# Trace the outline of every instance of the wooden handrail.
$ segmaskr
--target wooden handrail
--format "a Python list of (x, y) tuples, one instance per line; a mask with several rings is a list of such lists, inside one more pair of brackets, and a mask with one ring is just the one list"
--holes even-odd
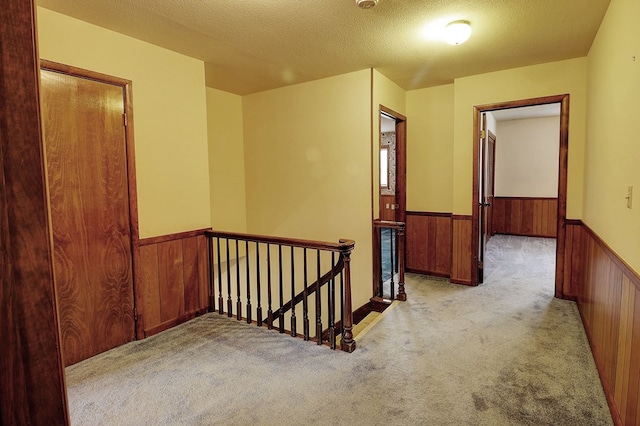
[(380, 220), (374, 220), (373, 223), (374, 227), (379, 228), (403, 229), (405, 229), (406, 224), (403, 222), (390, 221)]
[(352, 251), (355, 245), (355, 241), (348, 239), (340, 239), (338, 243), (333, 243), (310, 240), (258, 235), (256, 234), (246, 234), (211, 230), (204, 233), (208, 237), (215, 237), (253, 242), (274, 244), (291, 247), (314, 249), (336, 252)]
[[(305, 340), (311, 340), (309, 322), (310, 307), (308, 301), (311, 296), (315, 302), (315, 316), (316, 342), (321, 345), (324, 339), (322, 326), (323, 306), (320, 289), (328, 284), (327, 305), (324, 315), (328, 315), (331, 337), (328, 342), (333, 350), (336, 345), (336, 293), (340, 296), (339, 326), (342, 333), (340, 347), (343, 351), (352, 352), (357, 347), (352, 334), (353, 322), (350, 269), (350, 256), (355, 246), (355, 241), (341, 238), (338, 243), (209, 230), (204, 233), (209, 242), (210, 282), (210, 309), (216, 312), (216, 293), (218, 313), (232, 317), (234, 308), (231, 297), (236, 298), (235, 315), (239, 321), (243, 316), (243, 305), (245, 306), (247, 323), (251, 323), (253, 301), (256, 301), (257, 322), (258, 327), (264, 324), (270, 329), (274, 329), (274, 321), (279, 320), (279, 332), (284, 333), (284, 314), (291, 312), (291, 328), (288, 333), (296, 337), (296, 305), (302, 301), (303, 327), (303, 336)], [(301, 293), (295, 286), (294, 276), (295, 272), (294, 253), (301, 249), (304, 254), (304, 289)], [(307, 250), (312, 250), (317, 253), (316, 280), (311, 285), (307, 284)], [(286, 278), (282, 263), (283, 257), (282, 247), (289, 247), (291, 259), (291, 279)], [(240, 260), (240, 247), (244, 252), (246, 271), (241, 274), (238, 263), (233, 266), (226, 260), (235, 255)], [(266, 247), (267, 269), (266, 280), (261, 283), (261, 249)], [(321, 253), (331, 256), (331, 269), (321, 276)], [(297, 295), (284, 304), (282, 298), (284, 281), (291, 284), (291, 294)], [(261, 288), (267, 292), (267, 317), (262, 315)], [(279, 299), (279, 308), (272, 309), (273, 299)], [(276, 256), (271, 256), (270, 246), (277, 248)], [(256, 251), (250, 250), (250, 243), (255, 243)], [(272, 281), (272, 265), (277, 273)], [(276, 289), (276, 298), (272, 297), (272, 289)], [(224, 274), (221, 266), (226, 263)], [(246, 297), (246, 303), (242, 302), (241, 297)], [(333, 257), (338, 254), (337, 262)], [(255, 293), (255, 299), (250, 298)]]

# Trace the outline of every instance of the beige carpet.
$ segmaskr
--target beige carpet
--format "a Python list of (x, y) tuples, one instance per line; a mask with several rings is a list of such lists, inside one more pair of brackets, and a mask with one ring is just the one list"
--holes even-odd
[(358, 341), (358, 349), (350, 355), (210, 313), (152, 338), (129, 344), (67, 368), (67, 379), (72, 425), (321, 425), (611, 425), (611, 419), (575, 303), (553, 299), (553, 264), (554, 248), (552, 240), (497, 236), (492, 239), (487, 256), (486, 284), (473, 289), (415, 275), (407, 275), (408, 301), (392, 309)]

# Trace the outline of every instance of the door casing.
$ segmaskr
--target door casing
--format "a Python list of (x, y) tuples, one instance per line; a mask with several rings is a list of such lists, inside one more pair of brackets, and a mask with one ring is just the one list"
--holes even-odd
[(472, 264), (471, 285), (478, 285), (479, 271), (478, 271), (480, 235), (480, 215), (478, 210), (479, 188), (478, 178), (480, 157), (480, 148), (479, 144), (481, 116), (483, 112), (522, 107), (557, 103), (561, 105), (560, 120), (559, 151), (558, 165), (559, 169), (558, 182), (557, 238), (556, 251), (555, 284), (555, 298), (565, 298), (563, 290), (565, 250), (566, 214), (568, 163), (569, 109), (570, 94), (565, 94), (475, 106), (473, 112), (473, 153), (472, 214), (472, 246), (477, 248), (472, 250)]

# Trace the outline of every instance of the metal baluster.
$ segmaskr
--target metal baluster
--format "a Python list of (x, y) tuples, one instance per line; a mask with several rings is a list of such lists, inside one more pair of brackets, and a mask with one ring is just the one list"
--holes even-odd
[[(226, 245), (226, 249), (227, 271), (227, 289), (228, 293), (227, 306), (227, 313), (228, 317), (232, 317), (233, 313), (232, 312), (233, 308), (232, 304), (231, 289), (231, 280), (230, 261), (229, 242), (229, 238), (225, 239)], [(237, 239), (236, 242), (237, 245)]]
[[(344, 334), (344, 318), (345, 320), (344, 313), (344, 272), (343, 274), (344, 269), (341, 269), (340, 274), (340, 319), (341, 317), (340, 324), (340, 334), (343, 338)], [(342, 253), (340, 257), (343, 257)]]
[(209, 299), (208, 301), (209, 305), (209, 311), (215, 311), (215, 278), (214, 259), (214, 255), (213, 238), (209, 237), (207, 240), (207, 253), (209, 265), (208, 271), (209, 273), (208, 293)]
[(395, 290), (394, 273), (395, 269), (394, 262), (394, 245), (393, 240), (394, 242), (395, 229), (390, 229), (390, 251), (389, 255), (391, 264), (390, 265), (390, 290), (391, 300), (395, 300)]
[(279, 274), (279, 306), (280, 304), (279, 312), (279, 332), (283, 334), (285, 329), (284, 320), (285, 322), (283, 311), (284, 306), (283, 297), (283, 278), (282, 255), (282, 245), (278, 244), (278, 249)]
[(247, 297), (247, 323), (250, 324), (252, 320), (251, 303), (250, 280), (250, 265), (249, 246), (249, 242), (245, 240), (246, 260), (246, 277), (247, 283), (246, 281)]
[(221, 316), (224, 312), (224, 302), (222, 286), (223, 286), (222, 282), (221, 261), (220, 238), (216, 237), (217, 254), (218, 268), (218, 288), (219, 292), (218, 299), (218, 305), (219, 313)]
[(296, 310), (294, 302), (295, 294), (295, 269), (294, 248), (295, 247), (291, 246), (291, 304), (291, 309), (292, 313), (291, 320), (291, 337), (297, 337), (296, 326)]
[(320, 251), (318, 248), (317, 253), (317, 283), (315, 295), (316, 309), (316, 334), (317, 344), (320, 345), (322, 344), (322, 329), (321, 306), (322, 305), (321, 298), (321, 287), (320, 283), (321, 273), (321, 266)]
[(257, 311), (256, 309), (257, 317), (257, 326), (262, 326), (262, 318), (261, 295), (261, 284), (260, 267), (259, 244), (260, 243), (256, 242), (256, 267), (257, 301)]
[(331, 273), (328, 290), (328, 305), (329, 327), (329, 335), (328, 337), (331, 349), (336, 349), (335, 320), (335, 274), (334, 270), (335, 266), (335, 254), (333, 251), (331, 254)]
[(241, 320), (242, 316), (241, 288), (240, 279), (240, 265), (239, 246), (239, 242), (236, 238), (235, 242), (236, 252), (236, 292), (237, 290), (236, 299), (236, 311), (237, 309), (236, 316), (237, 320)]
[(307, 259), (307, 250), (305, 247), (303, 250), (304, 259), (303, 263), (304, 271), (304, 279), (303, 302), (303, 330), (304, 340), (309, 340), (309, 329), (308, 306), (308, 282)]
[(267, 283), (268, 291), (267, 289), (268, 295), (268, 309), (267, 313), (268, 319), (267, 321), (268, 325), (268, 329), (272, 329), (273, 327), (272, 297), (271, 274), (271, 262), (270, 249), (270, 245), (271, 244), (267, 243)]
[(379, 252), (380, 265), (378, 273), (379, 273), (378, 280), (379, 284), (378, 289), (378, 295), (380, 298), (384, 298), (384, 250), (383, 227), (378, 227), (377, 231), (379, 246), (380, 254)]

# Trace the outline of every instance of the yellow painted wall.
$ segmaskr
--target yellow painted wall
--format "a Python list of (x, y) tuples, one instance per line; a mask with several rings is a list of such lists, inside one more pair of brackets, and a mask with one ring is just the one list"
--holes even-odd
[(140, 237), (149, 237), (207, 227), (211, 224), (209, 192), (206, 98), (203, 62), (40, 7), (37, 11), (39, 46), (41, 58), (123, 78), (132, 81)]
[(450, 84), (431, 88), (409, 91), (406, 96), (407, 102), (407, 112), (409, 124), (407, 128), (407, 210), (412, 211), (445, 212), (452, 212), (453, 171), (454, 84)]
[[(637, 22), (640, 11), (640, 3), (636, 0), (612, 0), (604, 20), (588, 55), (588, 89), (589, 103), (587, 115), (587, 137), (585, 163), (584, 204), (583, 220), (592, 229), (620, 256), (636, 271), (640, 271), (640, 142), (637, 122), (640, 116), (640, 27)], [(631, 210), (626, 207), (627, 188), (630, 184), (634, 186), (635, 194)]]
[(380, 155), (380, 107), (381, 105), (401, 115), (406, 116), (406, 92), (400, 87), (378, 71), (373, 69), (373, 104), (371, 109), (372, 125), (373, 178), (372, 182), (373, 194), (373, 218), (379, 218), (379, 203)]
[(207, 88), (207, 104), (209, 147), (209, 158), (211, 201), (211, 219), (212, 227), (216, 230), (246, 233), (246, 207), (244, 153), (242, 97), (237, 95), (211, 88)]
[(570, 93), (569, 143), (567, 213), (567, 218), (582, 218), (584, 154), (586, 116), (587, 58), (573, 59), (501, 71), (455, 79), (454, 100), (453, 186), (453, 213), (470, 215), (472, 210), (473, 124), (473, 106), (523, 99)]
[(357, 241), (352, 260), (353, 302), (354, 309), (366, 303), (372, 295), (371, 176), (370, 69), (334, 77), (243, 96), (247, 214), (247, 228), (250, 233), (336, 242), (342, 237)]

